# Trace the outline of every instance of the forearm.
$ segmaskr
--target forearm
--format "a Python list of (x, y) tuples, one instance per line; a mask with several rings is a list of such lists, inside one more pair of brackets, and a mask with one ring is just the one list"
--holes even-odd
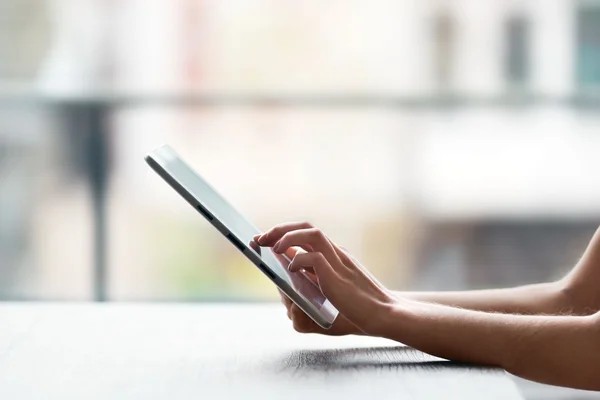
[(433, 355), (453, 360), (501, 367), (518, 376), (546, 383), (596, 390), (600, 390), (600, 333), (597, 316), (530, 316), (487, 313), (407, 300), (385, 309), (381, 315), (380, 330), (377, 335), (401, 342)]
[(576, 310), (563, 290), (561, 282), (551, 282), (504, 289), (499, 289), (464, 291), (430, 292), (395, 292), (400, 297), (423, 302), (433, 303), (472, 310), (490, 312), (517, 314), (549, 314), (553, 315), (572, 314), (581, 314), (584, 310)]

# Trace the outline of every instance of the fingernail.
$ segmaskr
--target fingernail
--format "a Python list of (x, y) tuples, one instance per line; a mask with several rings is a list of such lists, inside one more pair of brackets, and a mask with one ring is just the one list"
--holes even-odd
[(277, 244), (273, 247), (273, 251), (276, 253), (279, 253), (279, 246), (280, 248), (279, 244)]
[(259, 244), (263, 244), (265, 240), (265, 236), (264, 234), (260, 236), (257, 241), (258, 241)]

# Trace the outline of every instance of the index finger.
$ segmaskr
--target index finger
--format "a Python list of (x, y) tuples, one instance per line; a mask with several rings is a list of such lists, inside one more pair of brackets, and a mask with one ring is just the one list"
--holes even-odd
[(311, 228), (309, 229), (299, 229), (288, 232), (273, 246), (273, 252), (278, 253), (282, 253), (292, 246), (299, 246), (310, 245), (316, 252), (320, 252), (334, 268), (343, 265), (331, 243), (323, 232), (316, 228)]
[[(290, 260), (293, 259), (296, 254), (300, 251), (308, 252), (313, 251), (312, 247), (308, 245), (304, 246), (290, 247), (285, 253), (286, 256), (290, 258)], [(261, 236), (266, 235), (266, 233), (264, 234), (258, 234), (253, 236), (253, 242), (251, 245), (253, 244), (266, 247), (270, 247), (270, 245), (260, 243), (259, 241), (261, 237)]]
[(308, 222), (290, 222), (277, 225), (256, 238), (258, 244), (262, 246), (272, 246), (278, 241), (288, 232), (301, 229), (307, 229), (314, 228), (314, 226)]

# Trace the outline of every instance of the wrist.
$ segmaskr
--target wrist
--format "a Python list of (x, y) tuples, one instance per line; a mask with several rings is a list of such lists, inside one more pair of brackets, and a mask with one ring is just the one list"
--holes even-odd
[(390, 333), (395, 331), (394, 325), (396, 325), (396, 321), (403, 318), (402, 315), (405, 311), (405, 306), (400, 298), (399, 298), (391, 294), (384, 299), (377, 302), (373, 310), (369, 323), (365, 328), (365, 333), (371, 336), (390, 338)]
[(419, 314), (418, 310), (421, 303), (415, 301), (397, 297), (394, 301), (382, 307), (378, 319), (382, 322), (374, 328), (374, 336), (390, 339), (404, 343), (406, 339), (407, 335), (411, 335), (411, 329), (414, 330), (415, 326), (418, 322), (418, 318)]

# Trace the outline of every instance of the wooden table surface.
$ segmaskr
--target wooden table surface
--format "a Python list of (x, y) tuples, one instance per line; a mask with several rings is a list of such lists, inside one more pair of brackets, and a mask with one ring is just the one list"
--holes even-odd
[(302, 335), (294, 332), (281, 305), (137, 304), (0, 303), (0, 399), (219, 399), (228, 398), (261, 399), (421, 399), (521, 399), (520, 393), (503, 370), (463, 365), (444, 361), (384, 339), (353, 337), (332, 338), (316, 335)]

